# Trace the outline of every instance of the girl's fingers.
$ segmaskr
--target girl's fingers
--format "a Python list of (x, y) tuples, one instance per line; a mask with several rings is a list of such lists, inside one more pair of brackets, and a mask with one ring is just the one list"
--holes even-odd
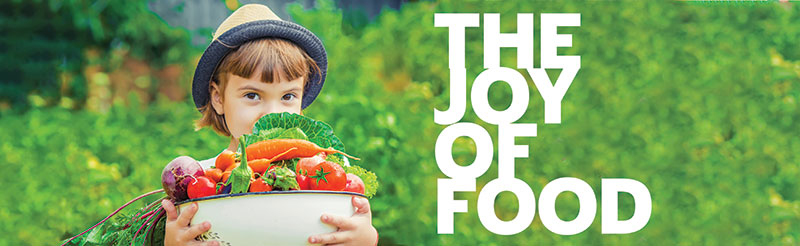
[(321, 221), (324, 223), (332, 225), (337, 227), (342, 230), (347, 230), (355, 227), (353, 221), (349, 218), (347, 218), (339, 216), (327, 214), (323, 214), (321, 217)]
[(203, 222), (203, 223), (192, 225), (183, 235), (185, 240), (190, 241), (188, 240), (193, 240), (198, 236), (204, 233), (209, 230), (211, 226), (209, 222)]
[(359, 214), (370, 214), (371, 212), (369, 201), (366, 198), (354, 196), (352, 198), (352, 203), (353, 205), (356, 209), (356, 213)]
[(166, 217), (168, 222), (172, 222), (176, 220), (177, 220), (178, 215), (177, 214), (176, 208), (174, 206), (172, 202), (167, 199), (165, 199), (161, 201), (162, 205), (162, 206), (166, 213)]
[(346, 231), (339, 231), (335, 232), (312, 236), (309, 238), (309, 242), (313, 244), (324, 244), (322, 245), (341, 243), (345, 242), (351, 239), (350, 233)]
[(191, 220), (198, 210), (198, 205), (195, 201), (187, 208), (183, 210), (177, 219), (177, 222), (179, 226), (184, 227), (188, 226)]

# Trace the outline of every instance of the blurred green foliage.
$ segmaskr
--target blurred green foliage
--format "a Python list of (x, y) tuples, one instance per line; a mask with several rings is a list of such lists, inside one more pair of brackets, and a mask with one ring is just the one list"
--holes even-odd
[[(319, 35), (329, 54), (329, 72), (323, 92), (304, 114), (329, 123), (347, 146), (349, 153), (363, 158), (357, 164), (377, 174), (382, 186), (371, 202), (374, 226), (380, 231), (381, 245), (525, 245), (529, 244), (688, 245), (750, 244), (755, 245), (794, 245), (800, 243), (800, 154), (798, 104), (800, 89), (800, 4), (749, 4), (636, 1), (614, 2), (564, 2), (466, 1), (418, 2), (404, 5), (400, 11), (387, 11), (357, 32), (342, 32), (342, 13), (325, 0), (314, 9), (290, 8), (294, 20)], [(455, 198), (469, 200), (469, 213), (455, 215), (455, 234), (436, 235), (436, 180), (443, 177), (432, 155), (437, 134), (445, 127), (433, 124), (433, 108), (446, 109), (449, 98), (448, 82), (447, 29), (433, 27), (433, 12), (501, 13), (501, 31), (516, 31), (516, 13), (535, 13), (536, 48), (538, 52), (539, 13), (568, 12), (581, 13), (581, 27), (558, 29), (573, 36), (573, 47), (559, 49), (561, 55), (581, 55), (582, 67), (562, 103), (562, 125), (543, 125), (543, 103), (532, 83), (530, 108), (519, 122), (539, 123), (537, 138), (517, 138), (517, 144), (531, 144), (531, 158), (517, 160), (515, 176), (527, 182), (537, 196), (548, 181), (564, 176), (577, 177), (589, 183), (599, 198), (601, 177), (623, 177), (639, 180), (651, 190), (654, 211), (646, 228), (628, 235), (601, 235), (599, 211), (591, 228), (574, 236), (561, 236), (548, 231), (537, 217), (527, 230), (512, 236), (496, 236), (485, 229), (477, 219), (477, 193), (457, 193)], [(128, 106), (116, 104), (106, 114), (55, 107), (35, 108), (23, 113), (4, 111), (0, 114), (0, 160), (11, 168), (0, 174), (7, 196), (0, 204), (0, 245), (50, 244), (84, 230), (130, 198), (159, 187), (158, 175), (164, 165), (177, 155), (190, 155), (198, 159), (210, 158), (226, 146), (228, 141), (209, 130), (193, 131), (192, 120), (199, 117), (189, 100), (179, 102), (157, 101), (146, 106), (132, 96)], [(468, 86), (482, 69), (482, 28), (467, 29)], [(573, 219), (579, 209), (575, 195), (563, 193), (556, 202), (561, 219)], [(507, 220), (516, 216), (516, 197), (502, 193), (494, 206), (499, 217)], [(469, 163), (475, 151), (470, 139), (456, 142), (453, 156), (461, 163)], [(491, 89), (491, 104), (499, 109), (510, 103), (510, 89), (501, 85)], [(633, 215), (631, 196), (620, 196), (621, 219)], [(501, 65), (516, 68), (515, 49), (502, 50)], [(470, 109), (463, 121), (480, 123), (496, 138), (497, 128), (480, 121)], [(497, 175), (496, 162), (478, 181), (478, 190)]]
[[(0, 103), (6, 103), (25, 110), (29, 105), (28, 94), (34, 94), (41, 98), (44, 104), (58, 104), (63, 96), (73, 101), (85, 102), (88, 92), (87, 76), (84, 72), (85, 66), (93, 64), (101, 65), (108, 69), (116, 69), (120, 62), (117, 56), (112, 55), (113, 51), (123, 51), (139, 59), (145, 60), (150, 66), (161, 67), (168, 64), (185, 61), (194, 50), (190, 46), (188, 30), (169, 27), (155, 14), (148, 10), (146, 1), (47, 0), (20, 1), (14, 0), (0, 2), (0, 28), (4, 33), (0, 39), (0, 88)], [(87, 50), (101, 50), (100, 54), (86, 54)]]

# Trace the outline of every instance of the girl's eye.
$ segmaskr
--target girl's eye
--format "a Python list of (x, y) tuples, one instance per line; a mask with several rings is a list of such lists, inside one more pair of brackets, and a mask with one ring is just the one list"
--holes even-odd
[(282, 100), (286, 101), (290, 101), (296, 98), (296, 95), (291, 93), (283, 95)]
[(252, 100), (256, 100), (260, 99), (260, 96), (256, 93), (250, 92), (252, 93), (249, 93), (245, 94), (245, 97)]

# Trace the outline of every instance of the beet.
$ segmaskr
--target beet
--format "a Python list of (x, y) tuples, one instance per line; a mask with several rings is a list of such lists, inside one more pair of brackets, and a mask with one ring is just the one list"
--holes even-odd
[(172, 201), (176, 202), (186, 200), (188, 199), (187, 188), (189, 184), (193, 182), (194, 177), (204, 176), (204, 171), (199, 162), (192, 158), (187, 156), (181, 156), (174, 159), (168, 164), (166, 166), (162, 172), (162, 185), (166, 193)]

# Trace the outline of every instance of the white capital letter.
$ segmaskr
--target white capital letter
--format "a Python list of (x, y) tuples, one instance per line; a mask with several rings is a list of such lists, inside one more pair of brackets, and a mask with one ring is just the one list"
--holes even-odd
[[(580, 179), (569, 177), (564, 177), (552, 181), (544, 187), (540, 196), (539, 205), (539, 212), (541, 220), (544, 226), (553, 232), (562, 235), (573, 235), (581, 232), (588, 228), (592, 223), (596, 214), (596, 198), (590, 186)], [(555, 208), (555, 201), (558, 195), (565, 191), (571, 191), (577, 195), (579, 202), (579, 211), (578, 215), (574, 220), (567, 222), (563, 221), (557, 216)]]
[[(602, 234), (626, 234), (638, 231), (644, 227), (649, 221), (652, 207), (652, 203), (650, 193), (646, 186), (640, 182), (632, 179), (604, 179), (602, 181), (601, 193), (602, 205), (602, 230)], [(629, 220), (623, 221), (618, 220), (618, 192), (626, 192), (631, 194), (634, 199), (634, 214)]]
[(465, 27), (479, 27), (479, 15), (476, 13), (436, 13), (434, 16), (434, 23), (435, 27), (449, 27), (449, 57), (450, 79), (450, 105), (447, 111), (441, 111), (434, 108), (434, 123), (442, 125), (448, 125), (459, 121), (464, 115), (466, 108), (466, 80), (465, 57)]
[(546, 69), (538, 69), (528, 68), (528, 72), (537, 88), (544, 101), (545, 107), (545, 124), (561, 124), (561, 103), (566, 93), (574, 79), (579, 69), (577, 68), (568, 67), (563, 69), (556, 81), (555, 85), (552, 84), (545, 70)]
[(530, 123), (521, 123), (519, 124), (502, 124), (498, 126), (498, 178), (500, 179), (513, 178), (515, 171), (515, 158), (525, 158), (529, 157), (529, 149), (528, 145), (515, 145), (515, 137), (537, 137), (537, 125)]
[[(454, 178), (474, 179), (482, 175), (487, 171), (491, 164), (493, 157), (493, 143), (491, 137), (485, 129), (478, 125), (473, 123), (457, 123), (448, 126), (441, 132), (437, 139), (435, 146), (435, 159), (441, 171), (449, 177)], [(462, 136), (470, 137), (475, 143), (477, 151), (474, 162), (467, 166), (460, 166), (452, 159), (452, 146), (455, 139)]]
[(466, 108), (466, 69), (462, 68), (450, 68), (450, 105), (447, 111), (441, 111), (434, 108), (434, 123), (441, 125), (449, 125), (458, 122), (464, 115)]
[(454, 200), (454, 191), (465, 192), (475, 191), (476, 185), (475, 179), (460, 179), (438, 179), (437, 198), (437, 230), (438, 234), (453, 234), (454, 213), (459, 212), (463, 213), (468, 211), (467, 200)]
[[(535, 197), (529, 185), (523, 181), (514, 178), (508, 179), (496, 179), (491, 181), (484, 186), (479, 194), (477, 206), (479, 218), (484, 227), (495, 234), (504, 235), (511, 235), (519, 233), (529, 227), (535, 215)], [(518, 212), (516, 217), (510, 221), (503, 221), (497, 218), (494, 209), (495, 200), (497, 195), (503, 191), (509, 191), (513, 193), (517, 196), (518, 204)]]
[(580, 56), (557, 56), (557, 47), (572, 47), (572, 34), (557, 34), (557, 26), (580, 26), (580, 14), (576, 13), (543, 13), (541, 16), (541, 51), (541, 68), (562, 68), (571, 67), (580, 68)]
[(517, 47), (517, 68), (526, 68), (533, 67), (533, 42), (534, 38), (533, 25), (533, 14), (527, 13), (521, 13), (517, 14), (517, 33), (500, 33), (500, 15), (496, 13), (488, 13), (484, 15), (484, 68), (494, 68), (500, 66), (500, 47)]
[(465, 27), (477, 27), (480, 25), (479, 20), (479, 14), (475, 13), (434, 13), (434, 27), (449, 27), (449, 68), (465, 68)]
[[(519, 119), (526, 111), (529, 101), (529, 89), (525, 79), (520, 73), (513, 69), (504, 67), (490, 68), (480, 73), (473, 84), (471, 94), (471, 98), (474, 111), (485, 122), (497, 125), (502, 124), (512, 123)], [(495, 81), (504, 81), (511, 87), (512, 95), (512, 101), (509, 107), (503, 111), (496, 111), (489, 106), (488, 97), (488, 89)]]

